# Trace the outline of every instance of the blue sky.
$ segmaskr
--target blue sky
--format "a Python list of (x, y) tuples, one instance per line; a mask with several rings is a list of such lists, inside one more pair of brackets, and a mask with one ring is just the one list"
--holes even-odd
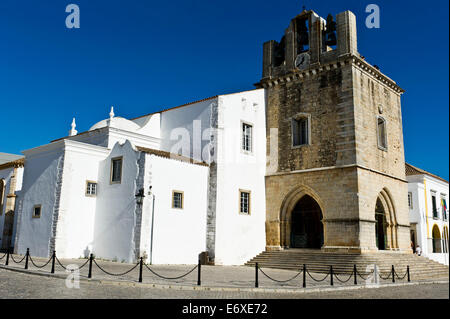
[[(449, 103), (449, 35), (448, 0), (412, 1), (317, 1), (297, 1), (291, 0), (265, 1), (242, 0), (238, 1), (192, 0), (178, 1), (56, 0), (1, 0), (0, 6), (0, 152), (17, 153), (67, 135), (72, 118), (76, 117), (78, 132), (85, 131), (96, 122), (108, 117), (110, 105), (114, 105), (116, 116), (134, 117), (209, 96), (251, 89), (261, 76), (263, 41), (280, 39), (291, 18), (300, 12), (303, 5), (324, 17), (347, 10), (353, 11), (357, 15), (359, 52), (371, 63), (380, 66), (382, 72), (397, 82), (406, 92), (402, 98), (402, 104), (406, 160), (411, 164), (449, 179)], [(69, 29), (65, 28), (66, 6), (71, 3), (79, 5), (81, 13), (81, 29)], [(366, 6), (375, 2), (381, 9), (380, 29), (365, 28)]]

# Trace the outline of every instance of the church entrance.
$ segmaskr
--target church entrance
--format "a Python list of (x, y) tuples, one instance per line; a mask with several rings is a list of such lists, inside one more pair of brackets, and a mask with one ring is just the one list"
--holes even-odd
[(297, 203), (292, 212), (291, 223), (291, 230), (290, 247), (295, 248), (321, 248), (324, 240), (322, 218), (322, 213), (320, 208), (316, 201), (311, 197), (305, 194)]
[(14, 211), (10, 211), (5, 214), (3, 233), (2, 240), (2, 245), (1, 250), (6, 252), (8, 250), (6, 249), (11, 249), (13, 231), (14, 217)]
[(379, 250), (386, 250), (387, 238), (387, 226), (386, 215), (380, 199), (377, 200), (375, 215), (376, 222), (375, 223), (376, 245)]

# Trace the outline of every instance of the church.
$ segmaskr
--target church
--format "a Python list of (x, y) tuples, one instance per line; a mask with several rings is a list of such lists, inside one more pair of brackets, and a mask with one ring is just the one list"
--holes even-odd
[(86, 257), (92, 253), (98, 258), (132, 263), (140, 257), (153, 264), (195, 264), (201, 252), (206, 252), (210, 263), (221, 265), (240, 265), (262, 252), (299, 248), (319, 249), (325, 252), (361, 253), (383, 251), (412, 253), (408, 201), (408, 183), (405, 173), (401, 104), (402, 89), (376, 66), (369, 64), (357, 50), (356, 16), (349, 10), (324, 19), (311, 10), (305, 10), (291, 20), (280, 40), (264, 42), (262, 77), (254, 90), (216, 96), (131, 119), (116, 116), (120, 109), (111, 108), (109, 116), (93, 125), (88, 131), (77, 133), (75, 118), (68, 135), (44, 145), (23, 151), (24, 156), (0, 165), (0, 175), (8, 202), (0, 219), (3, 229), (2, 248), (12, 247), (16, 253), (24, 254), (28, 247), (33, 256), (49, 257), (55, 250), (60, 258)]

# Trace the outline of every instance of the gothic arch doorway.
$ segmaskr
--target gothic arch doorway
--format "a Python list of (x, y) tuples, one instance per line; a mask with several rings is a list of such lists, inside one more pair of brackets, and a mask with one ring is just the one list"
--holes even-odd
[(440, 253), (442, 252), (441, 243), (441, 234), (438, 226), (435, 224), (432, 229), (432, 243), (433, 253)]
[(394, 250), (398, 249), (397, 230), (398, 226), (396, 216), (395, 207), (388, 190), (384, 188), (380, 193), (377, 198), (375, 206), (375, 237), (376, 247), (380, 250)]
[(295, 248), (314, 248), (319, 249), (322, 247), (324, 240), (324, 235), (322, 220), (323, 216), (319, 205), (313, 198), (308, 195), (304, 195), (296, 204), (291, 214), (291, 218), (290, 247)]
[(5, 251), (12, 248), (12, 237), (13, 233), (14, 215), (14, 211), (8, 211), (5, 215), (2, 236), (2, 242), (1, 251)]

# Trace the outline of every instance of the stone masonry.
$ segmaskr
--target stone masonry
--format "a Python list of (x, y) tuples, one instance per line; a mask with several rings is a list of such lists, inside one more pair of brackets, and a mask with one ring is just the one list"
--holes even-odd
[[(400, 96), (404, 91), (393, 81), (367, 62), (357, 51), (356, 18), (350, 10), (336, 15), (336, 30), (337, 44), (333, 47), (325, 44), (326, 22), (312, 11), (304, 11), (291, 21), (282, 41), (268, 41), (264, 45), (263, 78), (256, 86), (266, 88), (267, 152), (269, 163), (278, 162), (275, 166), (268, 166), (266, 177), (266, 249), (281, 249), (290, 246), (291, 215), (295, 205), (304, 195), (310, 195), (319, 205), (323, 214), (324, 241), (322, 250), (360, 252), (377, 251), (375, 228), (375, 205), (380, 200), (386, 216), (386, 249), (410, 252), (409, 219), (407, 205), (407, 183), (405, 179), (403, 138)], [(293, 146), (292, 119), (309, 118), (309, 144), (300, 146)], [(309, 48), (305, 51), (299, 50), (299, 27), (303, 23), (307, 23), (309, 35)], [(387, 149), (378, 145), (378, 120), (381, 116), (386, 122)], [(295, 66), (297, 55), (309, 55), (309, 65)], [(274, 128), (278, 129), (277, 141), (271, 141), (270, 131)], [(271, 145), (277, 145), (278, 152), (271, 151)], [(280, 64), (280, 52), (285, 58)]]

